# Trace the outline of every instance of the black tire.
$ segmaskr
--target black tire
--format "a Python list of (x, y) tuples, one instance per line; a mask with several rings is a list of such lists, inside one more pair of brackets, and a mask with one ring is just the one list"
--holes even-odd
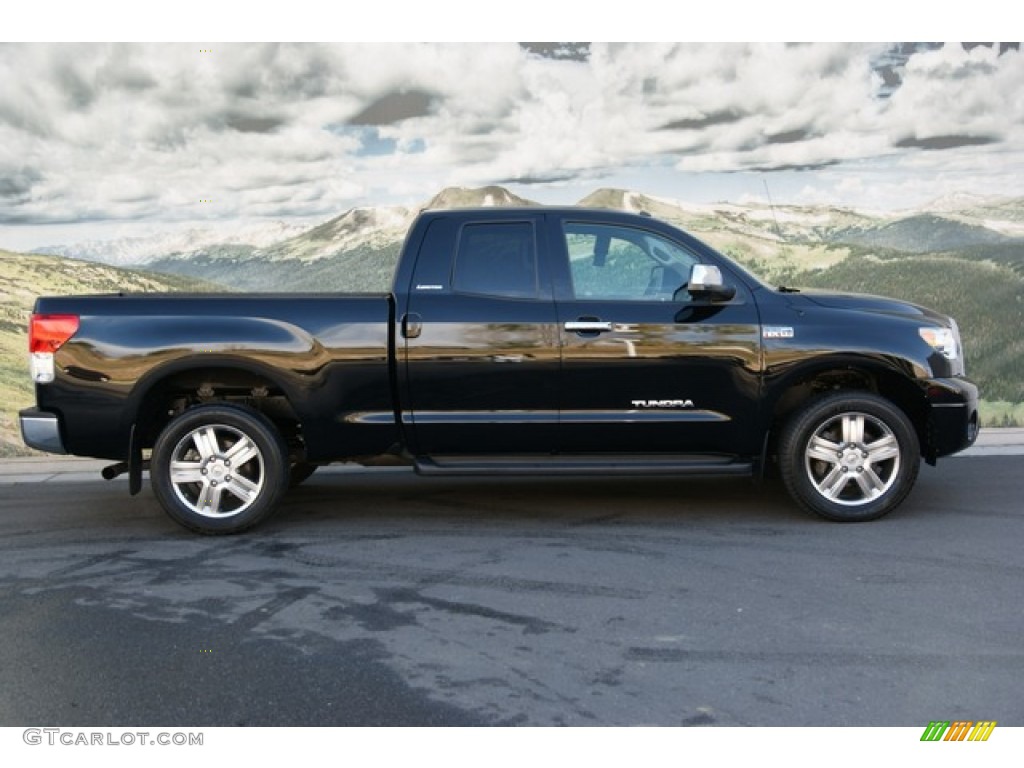
[(287, 488), (289, 473), (286, 447), (273, 424), (260, 413), (244, 407), (227, 404), (209, 404), (190, 409), (170, 422), (157, 439), (152, 452), (150, 468), (151, 483), (157, 499), (171, 518), (188, 529), (205, 534), (228, 534), (241, 532), (262, 522), (272, 515)]
[(884, 398), (866, 392), (839, 392), (812, 401), (792, 416), (781, 433), (778, 459), (783, 482), (794, 499), (807, 510), (833, 521), (850, 522), (873, 520), (888, 514), (906, 498), (916, 481), (920, 464), (920, 445), (916, 431), (903, 411)]
[(297, 487), (314, 474), (319, 465), (305, 462), (298, 462), (291, 465), (289, 475), (289, 488)]

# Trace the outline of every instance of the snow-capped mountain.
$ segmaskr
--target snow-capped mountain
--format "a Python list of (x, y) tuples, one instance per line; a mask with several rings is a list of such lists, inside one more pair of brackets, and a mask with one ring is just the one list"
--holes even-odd
[(364, 207), (352, 209), (335, 218), (268, 247), (259, 249), (253, 253), (253, 257), (275, 260), (284, 259), (297, 259), (303, 261), (311, 261), (362, 248), (379, 249), (402, 239), (416, 215), (417, 211), (403, 207)]
[[(403, 237), (419, 210), (464, 207), (537, 205), (497, 185), (478, 188), (447, 187), (418, 207), (357, 207), (313, 227), (278, 222), (213, 229), (194, 229), (148, 237), (58, 246), (41, 251), (112, 264), (136, 266), (215, 281), (233, 289), (332, 290), (387, 290)], [(601, 188), (584, 197), (577, 205), (646, 213), (678, 225), (768, 275), (781, 275), (791, 270), (823, 269), (840, 261), (853, 251), (921, 253), (973, 250), (973, 258), (988, 257), (991, 249), (1016, 248), (1024, 234), (1024, 201), (964, 195), (945, 196), (922, 209), (883, 214), (825, 205), (794, 206), (759, 203), (694, 203), (622, 189)]]
[(308, 224), (271, 221), (239, 224), (230, 222), (222, 226), (187, 229), (111, 240), (91, 240), (34, 249), (34, 253), (56, 255), (119, 266), (144, 265), (172, 254), (192, 254), (216, 246), (246, 246), (254, 248), (266, 247), (309, 230)]
[(446, 209), (468, 207), (511, 207), (534, 206), (539, 204), (518, 196), (501, 186), (486, 186), (481, 188), (448, 187), (442, 190), (423, 206), (424, 209)]

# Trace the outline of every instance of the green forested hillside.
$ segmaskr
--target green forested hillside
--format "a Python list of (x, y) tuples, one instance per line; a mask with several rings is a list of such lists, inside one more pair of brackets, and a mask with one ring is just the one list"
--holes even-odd
[(793, 276), (796, 284), (833, 290), (886, 295), (926, 306), (955, 317), (961, 328), (969, 376), (981, 385), (986, 400), (1024, 401), (1024, 279), (1005, 266), (959, 258), (935, 256), (909, 256), (896, 260), (882, 260), (868, 256), (851, 257), (827, 269)]
[(1012, 239), (979, 224), (967, 223), (930, 214), (920, 214), (903, 218), (888, 224), (845, 229), (832, 234), (834, 240), (850, 244), (898, 250), (907, 253), (927, 253), (948, 250), (959, 250), (976, 246), (997, 245), (1005, 244)]

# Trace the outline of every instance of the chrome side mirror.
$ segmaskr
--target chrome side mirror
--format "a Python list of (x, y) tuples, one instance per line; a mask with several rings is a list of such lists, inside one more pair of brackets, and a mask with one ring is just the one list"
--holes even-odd
[(728, 301), (735, 296), (736, 290), (734, 286), (726, 285), (719, 266), (704, 264), (694, 264), (691, 269), (687, 289), (692, 297), (696, 299), (712, 301)]

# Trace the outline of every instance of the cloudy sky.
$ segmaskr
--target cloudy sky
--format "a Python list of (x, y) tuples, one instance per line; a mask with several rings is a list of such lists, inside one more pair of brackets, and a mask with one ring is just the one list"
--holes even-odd
[(0, 247), (24, 249), (59, 242), (145, 233), (176, 226), (287, 218), (323, 220), (354, 206), (422, 202), (443, 186), (501, 184), (541, 202), (572, 203), (597, 186), (619, 186), (693, 202), (764, 200), (766, 182), (776, 203), (830, 203), (879, 209), (908, 208), (952, 192), (1024, 196), (1024, 57), (1017, 44), (748, 44), (77, 44), (0, 44)]

